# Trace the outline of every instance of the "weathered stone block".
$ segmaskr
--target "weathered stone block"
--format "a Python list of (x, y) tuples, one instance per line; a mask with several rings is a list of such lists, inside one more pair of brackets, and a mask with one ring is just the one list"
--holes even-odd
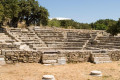
[(2, 55), (0, 55), (0, 65), (5, 65), (6, 64), (5, 59), (6, 58)]
[(59, 62), (57, 63), (61, 65), (62, 64), (66, 64), (66, 58), (64, 57), (62, 57), (56, 60)]
[(43, 75), (43, 76), (42, 80), (55, 80), (55, 77), (52, 75)]
[(43, 64), (50, 64), (57, 63), (57, 60), (43, 60), (43, 62), (42, 60)]
[(91, 71), (90, 75), (95, 76), (102, 76), (102, 72), (100, 71)]

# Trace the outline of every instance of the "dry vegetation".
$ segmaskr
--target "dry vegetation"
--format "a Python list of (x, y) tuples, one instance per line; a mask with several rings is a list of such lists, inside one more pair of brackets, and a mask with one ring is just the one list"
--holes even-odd
[[(12, 65), (7, 65), (0, 67), (0, 80), (41, 80), (43, 74), (44, 75), (48, 74), (50, 75), (54, 75), (56, 79), (57, 80), (120, 80), (120, 62), (114, 62), (110, 63), (96, 64), (88, 63), (84, 63), (70, 64), (55, 66), (45, 66), (40, 64), (36, 64), (30, 63), (32, 64), (22, 64), (24, 63)], [(101, 77), (94, 77), (89, 75), (90, 71), (92, 71), (93, 70), (99, 70), (103, 72), (103, 76)]]

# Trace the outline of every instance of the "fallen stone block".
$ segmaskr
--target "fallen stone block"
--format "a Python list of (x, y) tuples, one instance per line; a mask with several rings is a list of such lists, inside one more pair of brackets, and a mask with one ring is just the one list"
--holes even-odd
[(7, 64), (6, 63), (3, 55), (0, 55), (0, 66)]
[(55, 77), (52, 75), (43, 75), (43, 76), (42, 80), (55, 80)]
[(58, 59), (58, 64), (62, 65), (65, 64), (66, 64), (66, 58), (64, 57), (60, 57), (62, 58)]
[(57, 60), (43, 60), (43, 64), (48, 64), (57, 63)]
[(29, 46), (25, 44), (24, 45), (20, 45), (20, 50), (26, 50), (26, 51), (30, 50)]
[(102, 72), (100, 71), (91, 71), (90, 75), (95, 76), (102, 76)]

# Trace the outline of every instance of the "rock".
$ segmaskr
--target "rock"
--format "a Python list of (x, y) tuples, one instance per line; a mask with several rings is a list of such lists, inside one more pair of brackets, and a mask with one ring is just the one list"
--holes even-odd
[(54, 76), (52, 75), (43, 75), (43, 76), (42, 80), (55, 80)]
[(13, 44), (17, 45), (21, 45), (23, 43), (21, 42), (14, 42)]
[(43, 60), (44, 65), (45, 64), (49, 64), (56, 63), (58, 61), (56, 60)]
[(51, 66), (53, 64), (42, 64), (46, 66)]
[(64, 57), (60, 57), (62, 58), (58, 59), (58, 64), (62, 65), (65, 64), (66, 64), (66, 58)]
[(4, 57), (5, 56), (0, 55), (0, 66), (7, 64), (6, 63)]
[(90, 75), (95, 76), (102, 76), (102, 72), (100, 71), (91, 71)]
[(24, 45), (20, 45), (20, 50), (24, 50), (29, 51), (30, 50), (29, 45), (28, 47), (25, 43)]

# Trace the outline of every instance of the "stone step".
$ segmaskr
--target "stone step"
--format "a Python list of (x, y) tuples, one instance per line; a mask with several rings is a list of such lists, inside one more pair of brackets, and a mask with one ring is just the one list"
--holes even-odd
[[(111, 62), (111, 59), (108, 53), (104, 52), (106, 53), (93, 53), (91, 54), (91, 58), (92, 62), (96, 64), (100, 63), (104, 63)], [(98, 52), (99, 52), (99, 51), (98, 50)]]
[(35, 47), (32, 49), (37, 50), (81, 50), (83, 48), (81, 47), (62, 47), (60, 48), (56, 47), (52, 48), (54, 47)]
[(94, 61), (110, 61), (110, 57), (108, 56), (104, 56), (106, 57), (94, 57)]
[(57, 63), (57, 60), (42, 60), (42, 63), (45, 64), (52, 64)]
[(43, 52), (42, 59), (42, 63), (45, 64), (60, 64), (58, 65), (62, 64), (66, 64), (66, 61), (65, 54), (62, 54), (58, 51), (51, 50)]
[(55, 77), (52, 75), (43, 75), (42, 80), (55, 80)]
[(57, 44), (58, 45), (54, 44), (47, 44), (47, 47), (53, 47), (64, 48), (68, 48), (66, 47), (73, 48), (73, 47), (76, 48), (83, 47), (83, 45), (79, 45), (78, 43), (78, 45), (74, 44), (73, 45), (67, 44), (69, 45)]
[(98, 61), (94, 62), (95, 64), (104, 63), (111, 63), (113, 61)]
[(47, 44), (85, 44), (82, 42), (53, 42), (55, 43), (51, 42), (47, 42)]

